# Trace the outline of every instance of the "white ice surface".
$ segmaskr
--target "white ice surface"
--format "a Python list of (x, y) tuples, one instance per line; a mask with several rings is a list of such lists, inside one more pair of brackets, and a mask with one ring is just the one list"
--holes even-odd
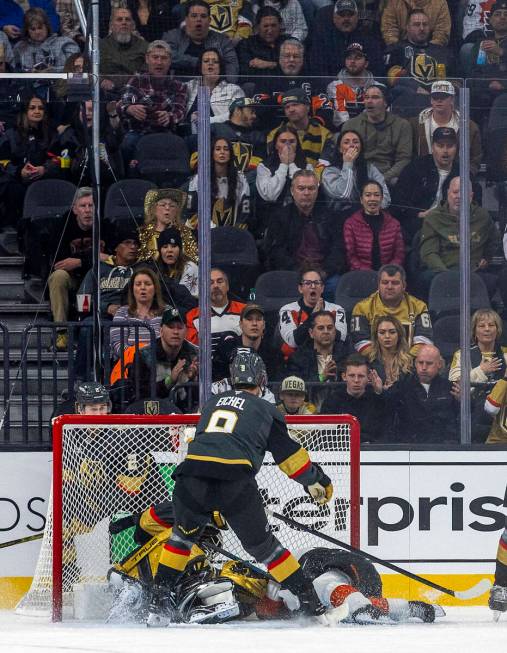
[(507, 615), (503, 615), (498, 623), (493, 623), (492, 614), (487, 608), (477, 607), (446, 608), (447, 616), (432, 624), (416, 622), (393, 625), (340, 625), (332, 629), (300, 622), (241, 622), (210, 626), (176, 626), (157, 630), (135, 625), (104, 625), (71, 622), (53, 625), (43, 620), (18, 616), (6, 611), (0, 611), (0, 652), (5, 653), (146, 653), (157, 651), (183, 653), (396, 653), (507, 653)]

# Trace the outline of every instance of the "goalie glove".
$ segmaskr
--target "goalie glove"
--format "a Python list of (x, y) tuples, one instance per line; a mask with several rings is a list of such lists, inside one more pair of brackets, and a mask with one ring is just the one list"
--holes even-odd
[(331, 500), (333, 493), (333, 486), (331, 480), (324, 472), (320, 466), (314, 463), (313, 464), (317, 471), (317, 480), (312, 484), (304, 487), (306, 491), (318, 505), (324, 505)]

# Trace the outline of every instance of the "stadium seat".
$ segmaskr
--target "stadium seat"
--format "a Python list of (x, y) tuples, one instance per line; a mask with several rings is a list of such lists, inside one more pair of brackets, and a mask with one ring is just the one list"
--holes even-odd
[(248, 299), (251, 290), (254, 286), (259, 269), (259, 262), (257, 249), (254, 237), (249, 231), (229, 226), (211, 228), (211, 265), (222, 269), (229, 274), (231, 292), (244, 300)]
[(134, 176), (154, 182), (160, 187), (178, 187), (188, 180), (191, 173), (189, 162), (190, 156), (186, 143), (181, 137), (170, 133), (157, 133), (142, 136), (137, 145), (135, 157), (137, 163)]
[(44, 278), (49, 274), (49, 262), (47, 258), (49, 247), (48, 238), (54, 223), (68, 214), (71, 208), (77, 189), (74, 184), (65, 180), (47, 179), (33, 182), (28, 188), (24, 198), (23, 211), (19, 232), (23, 236), (24, 248), (27, 253), (23, 273), (24, 277), (28, 278), (32, 275), (40, 276)]
[(265, 272), (258, 277), (256, 283), (256, 303), (260, 304), (264, 308), (266, 312), (276, 312), (285, 304), (293, 301), (297, 299), (299, 295), (298, 289), (299, 275), (296, 271), (284, 271), (282, 270)]
[[(440, 273), (436, 276), (432, 280), (429, 292), (428, 307), (433, 317), (437, 318), (444, 315), (454, 314), (458, 314), (460, 310), (460, 289), (461, 283), (459, 271), (446, 271)], [(485, 284), (478, 274), (472, 272), (470, 276), (470, 310), (474, 311), (480, 308), (490, 308), (490, 302), (487, 290)]]
[(455, 351), (459, 348), (460, 342), (460, 320), (459, 315), (448, 315), (437, 319), (433, 325), (433, 339), (435, 346), (437, 346), (446, 362), (450, 362)]
[(347, 272), (339, 278), (335, 293), (335, 302), (344, 308), (348, 316), (356, 304), (377, 290), (378, 286), (378, 276), (377, 272), (370, 270), (357, 270)]
[(224, 226), (211, 229), (211, 257), (212, 265), (221, 266), (225, 265), (232, 266), (256, 266), (259, 262), (257, 249), (254, 237), (249, 231), (229, 226)]
[(59, 218), (65, 215), (70, 209), (77, 189), (75, 185), (69, 181), (54, 179), (47, 179), (33, 182), (28, 188), (25, 196), (23, 210), (23, 220), (33, 220)]
[(266, 272), (260, 275), (255, 283), (256, 293), (255, 301), (264, 308), (265, 312), (266, 328), (266, 334), (275, 338), (274, 343), (277, 347), (280, 345), (278, 329), (276, 328), (278, 323), (278, 311), (285, 304), (293, 301), (297, 299), (299, 295), (298, 289), (299, 277), (299, 273), (294, 271), (275, 270)]
[(128, 180), (121, 180), (112, 184), (109, 188), (106, 196), (104, 212), (104, 217), (111, 222), (129, 219), (134, 220), (136, 226), (142, 225), (144, 220), (144, 201), (146, 193), (150, 190), (156, 188), (155, 184), (149, 181), (141, 179), (132, 179)]

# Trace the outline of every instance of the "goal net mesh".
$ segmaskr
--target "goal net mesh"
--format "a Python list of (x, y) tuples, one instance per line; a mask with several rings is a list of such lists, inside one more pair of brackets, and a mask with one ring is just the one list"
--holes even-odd
[[(140, 512), (152, 504), (168, 499), (173, 489), (172, 472), (185, 455), (187, 440), (193, 435), (196, 417), (186, 416), (170, 416), (165, 423), (149, 423), (142, 418), (124, 417), (123, 423), (80, 423), (75, 416), (65, 416), (61, 431), (61, 447), (55, 445), (52, 492), (61, 496), (61, 507), (50, 502), (42, 544), (31, 588), (17, 606), (17, 613), (31, 615), (51, 615), (54, 582), (53, 553), (61, 554), (63, 605), (64, 618), (72, 617), (73, 589), (76, 584), (105, 583), (107, 571), (113, 563), (119, 562), (137, 547), (133, 539), (133, 527), (112, 536), (109, 531), (111, 521)], [(358, 505), (352, 506), (352, 496), (358, 503), (358, 469), (354, 469), (352, 452), (359, 442), (356, 422), (348, 416), (326, 416), (326, 422), (289, 423), (290, 436), (308, 450), (313, 461), (319, 463), (332, 480), (335, 493), (330, 504), (321, 507), (314, 504), (301, 486), (282, 473), (268, 454), (257, 477), (257, 482), (266, 507), (350, 543), (358, 545), (358, 535), (354, 520)], [(314, 546), (326, 545), (321, 539), (270, 518), (272, 529), (286, 547), (295, 552)], [(242, 559), (250, 559), (233, 532), (223, 531), (223, 548)], [(61, 512), (62, 538), (54, 535), (54, 510)], [(54, 485), (61, 477), (61, 492), (55, 493)]]

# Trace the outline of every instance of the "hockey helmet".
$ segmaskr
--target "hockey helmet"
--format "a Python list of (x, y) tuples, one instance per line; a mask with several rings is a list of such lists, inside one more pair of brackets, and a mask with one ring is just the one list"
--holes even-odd
[(265, 387), (267, 380), (266, 368), (262, 359), (257, 353), (245, 348), (238, 348), (234, 357), (230, 365), (230, 373), (231, 383), (233, 387), (253, 387), (257, 386), (262, 389)]
[(75, 400), (79, 407), (89, 404), (108, 404), (111, 408), (111, 403), (109, 393), (107, 389), (103, 385), (96, 382), (80, 382), (75, 389)]

